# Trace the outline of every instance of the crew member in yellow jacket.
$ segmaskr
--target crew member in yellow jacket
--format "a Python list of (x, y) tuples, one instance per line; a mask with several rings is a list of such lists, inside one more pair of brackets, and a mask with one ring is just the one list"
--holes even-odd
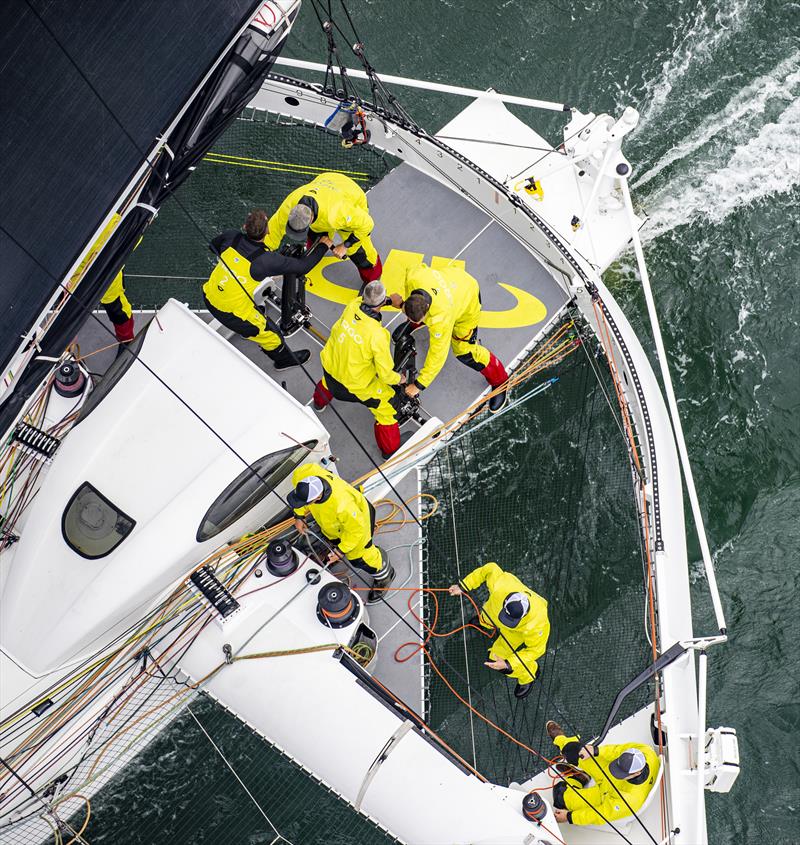
[(332, 250), (339, 259), (347, 257), (356, 265), (363, 284), (381, 278), (382, 266), (380, 257), (371, 240), (374, 222), (369, 212), (366, 194), (354, 180), (340, 173), (326, 172), (316, 177), (313, 181), (296, 189), (288, 195), (269, 221), (269, 230), (265, 242), (269, 249), (278, 249), (284, 237), (296, 243), (307, 243), (309, 232), (327, 235), (331, 240), (338, 231), (344, 241)]
[(305, 274), (323, 258), (332, 241), (324, 237), (302, 258), (282, 255), (266, 248), (264, 241), (267, 230), (267, 215), (262, 209), (254, 209), (247, 216), (242, 230), (229, 229), (216, 236), (211, 242), (211, 250), (220, 258), (203, 289), (205, 304), (209, 311), (222, 325), (259, 345), (279, 371), (303, 364), (311, 357), (308, 349), (291, 350), (286, 343), (278, 325), (255, 306), (253, 296), (260, 283), (268, 277), (290, 273)]
[(338, 549), (329, 553), (328, 560), (331, 564), (344, 555), (353, 567), (373, 577), (366, 603), (377, 602), (394, 578), (395, 572), (373, 541), (376, 514), (373, 506), (360, 491), (336, 475), (317, 464), (307, 463), (296, 468), (292, 477), (294, 488), (287, 496), (287, 503), (294, 509), (296, 529), (304, 534), (307, 530), (306, 518), (311, 515), (324, 535)]
[(546, 726), (547, 732), (566, 760), (568, 765), (559, 764), (558, 769), (565, 777), (553, 787), (553, 804), (557, 821), (579, 825), (600, 825), (630, 816), (641, 808), (654, 785), (659, 771), (660, 761), (654, 749), (648, 745), (639, 743), (612, 744), (598, 745), (582, 744), (578, 736), (566, 736), (560, 725), (550, 720)]
[(451, 585), (448, 592), (452, 595), (460, 595), (465, 591), (472, 592), (485, 582), (489, 593), (488, 600), (484, 604), (478, 621), (484, 628), (496, 628), (498, 636), (489, 648), (489, 659), (484, 665), (517, 679), (514, 695), (522, 699), (530, 693), (538, 668), (538, 659), (545, 653), (550, 629), (546, 600), (528, 588), (515, 575), (504, 571), (494, 562), (490, 562), (470, 572), (457, 584)]
[(393, 401), (396, 394), (394, 386), (405, 383), (405, 376), (395, 371), (390, 346), (390, 334), (381, 324), (381, 308), (390, 302), (383, 284), (377, 280), (366, 284), (363, 294), (350, 302), (337, 322), (333, 325), (329, 338), (321, 352), (323, 376), (316, 386), (313, 399), (315, 409), (320, 413), (334, 398), (344, 401), (359, 402), (367, 406), (375, 417), (374, 432), (376, 441), (385, 459), (389, 457), (402, 445), (396, 411)]
[[(429, 347), (424, 364), (413, 385), (407, 386), (406, 392), (413, 396), (430, 385), (445, 363), (450, 347), (459, 361), (482, 374), (492, 388), (502, 387), (509, 379), (501, 360), (478, 342), (478, 322), (481, 310), (480, 290), (477, 280), (460, 267), (450, 266), (435, 270), (421, 263), (406, 273), (404, 311), (409, 321), (407, 329), (412, 330), (424, 322), (429, 331)], [(489, 400), (489, 409), (493, 412), (500, 410), (506, 402), (507, 391), (502, 390)]]

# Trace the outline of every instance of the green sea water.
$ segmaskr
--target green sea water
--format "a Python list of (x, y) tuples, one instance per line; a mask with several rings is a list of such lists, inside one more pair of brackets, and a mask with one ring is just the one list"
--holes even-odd
[[(800, 616), (800, 341), (798, 202), (800, 195), (800, 3), (775, 0), (728, 0), (647, 2), (506, 0), (354, 0), (348, 4), (373, 65), (390, 73), (567, 102), (585, 111), (618, 113), (629, 104), (641, 111), (641, 123), (626, 143), (636, 204), (649, 215), (645, 248), (728, 622), (730, 644), (710, 651), (708, 724), (733, 726), (739, 734), (742, 771), (731, 795), (708, 795), (709, 842), (790, 845), (800, 842), (800, 685), (798, 620)], [(281, 815), (284, 833), (295, 843), (361, 843), (381, 839), (334, 812), (326, 826), (304, 824), (303, 806), (294, 791), (290, 811)], [(269, 842), (254, 832), (226, 838), (227, 821), (253, 811), (236, 784), (220, 776), (209, 793), (219, 806), (213, 832), (188, 825), (175, 842)], [(148, 793), (156, 760), (131, 773), (129, 799), (110, 802), (119, 826), (103, 825), (101, 841), (133, 842), (131, 814), (152, 813), (159, 796)], [(644, 303), (631, 256), (626, 256), (606, 274), (608, 284), (652, 350)], [(426, 128), (435, 132), (469, 102), (417, 91), (397, 90), (405, 107)], [(697, 540), (689, 537), (696, 633), (713, 633), (714, 625)], [(324, 61), (324, 42), (310, 5), (305, 5), (286, 54)], [(487, 439), (482, 461), (504, 473), (517, 456), (521, 463), (532, 444)], [(243, 766), (256, 754), (232, 723), (218, 724), (218, 738)], [(514, 109), (517, 114), (557, 143), (563, 117)], [(214, 758), (188, 722), (174, 750), (187, 742), (209, 767)], [(538, 494), (533, 473), (528, 482), (515, 482), (514, 502)], [(169, 800), (159, 812), (193, 814), (191, 790), (178, 805)], [(323, 800), (308, 786), (308, 801)]]

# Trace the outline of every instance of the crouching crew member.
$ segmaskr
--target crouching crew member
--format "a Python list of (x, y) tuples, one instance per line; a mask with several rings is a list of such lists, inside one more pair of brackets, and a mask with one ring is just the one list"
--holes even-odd
[[(407, 387), (406, 392), (413, 396), (430, 385), (445, 363), (450, 346), (459, 361), (482, 374), (492, 388), (499, 388), (507, 382), (508, 376), (502, 362), (478, 341), (478, 322), (481, 310), (480, 290), (477, 280), (465, 271), (455, 266), (435, 270), (422, 263), (408, 271), (406, 277), (404, 311), (412, 326), (425, 323), (429, 331), (429, 349), (423, 366), (414, 384)], [(502, 390), (489, 400), (489, 409), (493, 412), (500, 410), (505, 403), (508, 391)]]
[(317, 464), (307, 463), (296, 468), (291, 479), (295, 489), (287, 495), (287, 503), (294, 509), (296, 529), (302, 533), (307, 531), (306, 519), (309, 515), (314, 519), (326, 538), (337, 547), (339, 554), (331, 552), (328, 557), (329, 564), (335, 562), (340, 555), (346, 557), (352, 566), (373, 577), (366, 603), (376, 603), (394, 578), (395, 572), (373, 541), (375, 526), (375, 509), (362, 493), (344, 480)]
[(517, 682), (514, 693), (517, 698), (524, 698), (530, 693), (538, 668), (538, 658), (545, 653), (550, 630), (546, 600), (528, 588), (515, 575), (503, 571), (495, 562), (490, 562), (468, 573), (458, 584), (449, 586), (450, 595), (461, 595), (463, 591), (474, 591), (485, 582), (489, 592), (489, 596), (482, 609), (478, 622), (483, 628), (497, 628), (498, 637), (489, 648), (489, 659), (484, 665), (515, 678)]
[[(553, 804), (557, 821), (579, 825), (600, 825), (630, 816), (642, 807), (655, 782), (659, 769), (660, 761), (654, 749), (646, 744), (632, 743), (594, 746), (587, 744), (582, 746), (578, 736), (566, 736), (560, 725), (550, 720), (545, 727), (549, 736), (561, 751), (568, 764), (558, 764), (559, 771), (566, 777), (553, 786)], [(595, 785), (588, 786), (592, 779)]]
[(206, 306), (212, 315), (225, 327), (258, 344), (280, 371), (306, 362), (311, 355), (307, 348), (293, 351), (288, 348), (277, 324), (258, 309), (252, 298), (260, 282), (268, 277), (290, 273), (305, 274), (319, 262), (333, 242), (325, 237), (303, 258), (290, 257), (268, 250), (264, 243), (267, 227), (267, 214), (258, 208), (248, 215), (242, 231), (228, 230), (211, 240), (212, 251), (221, 258), (203, 288)]
[(373, 281), (366, 285), (362, 296), (356, 298), (348, 304), (339, 320), (335, 323), (320, 356), (324, 374), (316, 386), (313, 399), (315, 409), (320, 412), (335, 398), (343, 401), (360, 402), (371, 410), (375, 418), (374, 433), (377, 444), (384, 458), (391, 456), (401, 445), (400, 432), (393, 400), (396, 394), (394, 386), (405, 382), (405, 376), (395, 371), (390, 346), (390, 334), (381, 324), (381, 308), (390, 302), (381, 281)]
[(131, 305), (126, 296), (123, 270), (120, 271), (103, 296), (100, 301), (114, 327), (115, 335), (119, 344), (117, 355), (121, 353), (123, 345), (133, 340), (134, 334), (134, 322)]
[(332, 250), (339, 259), (347, 257), (356, 265), (363, 285), (381, 277), (382, 267), (381, 260), (371, 240), (374, 222), (369, 213), (366, 194), (356, 182), (343, 174), (327, 172), (319, 175), (311, 182), (298, 188), (288, 195), (275, 214), (270, 218), (266, 246), (273, 250), (279, 247), (283, 238), (300, 243), (306, 242), (309, 233), (326, 234), (331, 240), (338, 231), (344, 242)]

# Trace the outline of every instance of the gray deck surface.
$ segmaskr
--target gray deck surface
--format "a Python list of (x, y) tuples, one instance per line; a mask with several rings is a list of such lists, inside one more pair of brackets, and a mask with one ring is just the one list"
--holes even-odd
[[(546, 269), (506, 232), (460, 196), (404, 163), (391, 172), (369, 192), (369, 207), (376, 224), (373, 238), (385, 265), (391, 249), (422, 253), (429, 264), (433, 256), (466, 261), (466, 270), (480, 281), (483, 311), (504, 311), (515, 307), (515, 297), (498, 285), (500, 281), (534, 294), (545, 306), (548, 314), (538, 323), (520, 328), (480, 329), (481, 342), (506, 363), (514, 359), (568, 299)], [(391, 608), (377, 604), (370, 608), (370, 620), (380, 639), (378, 657), (370, 670), (412, 707), (421, 711), (420, 656), (400, 665), (393, 658), (396, 647), (415, 635), (400, 619), (401, 615), (418, 628), (408, 611), (408, 591), (398, 591), (387, 598)], [(360, 441), (356, 443), (332, 409), (327, 408), (320, 418), (330, 433), (339, 472), (345, 478), (356, 478), (372, 468), (381, 458), (374, 441), (372, 413), (364, 406), (337, 402), (335, 408)], [(426, 414), (450, 421), (488, 388), (482, 376), (458, 362), (452, 355), (432, 385), (421, 395)], [(397, 573), (395, 585), (415, 588), (420, 583), (417, 524), (412, 523), (375, 539), (389, 554)], [(299, 368), (278, 373), (256, 344), (222, 330), (231, 343), (303, 403), (310, 402), (314, 382)], [(344, 306), (316, 297), (310, 290), (306, 300), (314, 315), (316, 328), (327, 336), (327, 328), (339, 317)], [(288, 340), (293, 349), (310, 348), (314, 354), (305, 368), (315, 381), (322, 375), (319, 357), (320, 342), (303, 330)], [(361, 281), (352, 262), (344, 261), (326, 268), (325, 275), (329, 280), (358, 290)], [(83, 353), (110, 343), (94, 321), (89, 321), (78, 337)], [(417, 475), (414, 471), (397, 486), (403, 500), (417, 494)], [(91, 358), (92, 371), (103, 372), (115, 357), (113, 349)], [(417, 331), (418, 367), (422, 364), (427, 347), (426, 330)], [(383, 324), (393, 328), (400, 316), (387, 310)], [(405, 427), (415, 429), (413, 420)]]

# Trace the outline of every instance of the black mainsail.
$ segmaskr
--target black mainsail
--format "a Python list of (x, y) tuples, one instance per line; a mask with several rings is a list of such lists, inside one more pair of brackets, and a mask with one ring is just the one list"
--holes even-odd
[[(0, 341), (0, 364), (4, 370), (31, 342), (30, 332), (64, 292), (57, 315), (35, 339), (43, 356), (59, 356), (122, 265), (162, 203), (173, 193), (257, 90), (282, 47), (300, 3), (285, 17), (275, 3), (249, 0), (142, 0), (136, 3), (111, 3), (100, 0), (10, 0), (0, 5), (0, 97), (2, 102), (0, 128), (0, 312), (5, 316)], [(5, 430), (51, 364), (30, 361), (0, 408), (0, 429)], [(71, 295), (63, 289), (72, 272), (115, 211), (122, 218)]]

